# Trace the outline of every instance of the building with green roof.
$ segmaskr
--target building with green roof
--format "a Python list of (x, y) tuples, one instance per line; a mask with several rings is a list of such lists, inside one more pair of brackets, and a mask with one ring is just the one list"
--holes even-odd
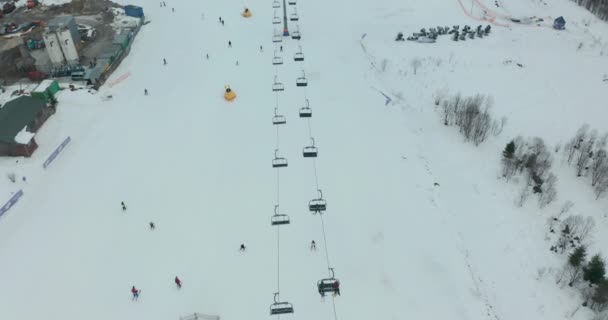
[(46, 101), (37, 98), (26, 96), (22, 96), (8, 102), (0, 108), (0, 156), (23, 156), (30, 157), (37, 147), (34, 137), (34, 134), (55, 111), (54, 105), (48, 105)]

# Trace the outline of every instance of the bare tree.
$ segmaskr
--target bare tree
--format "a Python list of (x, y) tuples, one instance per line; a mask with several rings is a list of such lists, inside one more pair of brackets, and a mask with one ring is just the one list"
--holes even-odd
[(418, 58), (413, 58), (410, 62), (410, 66), (412, 67), (414, 75), (416, 75), (418, 68), (420, 68), (422, 64), (422, 61)]
[(550, 173), (547, 178), (544, 182), (542, 186), (542, 191), (539, 197), (539, 204), (540, 208), (544, 208), (547, 205), (555, 200), (557, 193), (555, 186), (557, 180), (556, 176), (552, 173)]
[(597, 130), (592, 130), (587, 139), (582, 141), (579, 147), (577, 161), (576, 160), (577, 176), (579, 177), (583, 175), (583, 171), (587, 168), (589, 161), (593, 155), (593, 150), (597, 136)]
[(604, 178), (608, 177), (608, 155), (605, 149), (601, 148), (595, 152), (595, 154), (592, 160), (591, 167), (590, 166), (591, 172), (591, 185), (594, 186)]

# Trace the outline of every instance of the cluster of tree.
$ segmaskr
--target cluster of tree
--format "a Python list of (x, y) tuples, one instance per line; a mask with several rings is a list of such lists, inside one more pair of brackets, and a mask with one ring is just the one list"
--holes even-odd
[(536, 137), (527, 142), (522, 137), (518, 137), (508, 142), (503, 152), (501, 161), (503, 166), (502, 173), (503, 177), (508, 180), (517, 174), (526, 176), (523, 188), (518, 197), (518, 205), (522, 206), (531, 192), (538, 195), (538, 201), (541, 208), (552, 202), (557, 196), (556, 186), (557, 178), (550, 170), (552, 163), (552, 157), (550, 152), (541, 138)]
[(444, 125), (449, 126), (456, 125), (467, 141), (472, 141), (476, 146), (485, 140), (490, 132), (496, 135), (500, 134), (506, 122), (506, 117), (499, 121), (493, 119), (489, 112), (492, 105), (492, 99), (483, 95), (477, 95), (470, 97), (463, 97), (459, 94), (448, 99), (444, 99), (440, 96), (436, 97), (435, 102), (436, 106), (441, 104)]
[(572, 0), (579, 5), (584, 7), (599, 18), (603, 20), (608, 20), (608, 0)]
[(564, 146), (564, 151), (567, 162), (576, 168), (576, 173), (578, 177), (588, 177), (593, 188), (597, 199), (608, 190), (608, 154), (606, 147), (608, 140), (608, 133), (598, 138), (597, 130), (589, 130), (589, 125), (583, 125), (577, 132), (575, 136)]
[[(586, 218), (580, 215), (572, 215), (565, 218), (560, 225), (560, 234), (556, 245), (552, 246), (551, 250), (557, 253), (563, 253), (570, 249), (572, 249), (582, 245), (587, 238), (589, 236), (595, 225), (593, 217), (589, 216)], [(550, 233), (556, 233), (554, 223), (550, 223)], [(553, 218), (554, 222), (560, 222), (561, 218)]]
[(608, 308), (608, 279), (606, 279), (606, 265), (604, 259), (598, 254), (593, 256), (587, 262), (587, 248), (583, 245), (577, 247), (568, 257), (568, 261), (564, 269), (563, 276), (567, 277), (568, 285), (572, 287), (584, 280), (590, 290), (584, 290), (586, 300), (582, 306), (589, 306), (594, 310), (600, 312)]

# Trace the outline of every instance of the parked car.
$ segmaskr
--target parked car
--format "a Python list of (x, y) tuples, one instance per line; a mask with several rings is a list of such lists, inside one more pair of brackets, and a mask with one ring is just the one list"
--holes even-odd
[(8, 14), (12, 12), (16, 9), (16, 7), (13, 2), (7, 2), (2, 6), (2, 10), (4, 14)]
[(33, 81), (40, 81), (46, 79), (48, 76), (49, 75), (45, 73), (40, 71), (32, 71), (28, 72), (28, 78)]

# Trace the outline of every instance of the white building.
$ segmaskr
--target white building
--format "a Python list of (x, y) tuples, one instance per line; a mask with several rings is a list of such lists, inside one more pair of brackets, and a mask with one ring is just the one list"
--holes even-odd
[(46, 50), (53, 66), (60, 66), (66, 64), (75, 64), (79, 62), (79, 58), (77, 48), (80, 40), (80, 36), (73, 16), (60, 16), (49, 21), (48, 27), (44, 36), (46, 46)]

